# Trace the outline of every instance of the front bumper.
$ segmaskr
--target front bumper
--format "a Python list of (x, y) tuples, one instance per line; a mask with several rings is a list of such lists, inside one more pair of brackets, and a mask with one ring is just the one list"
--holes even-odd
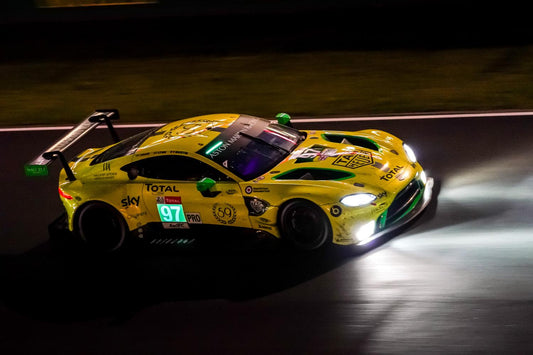
[[(420, 179), (415, 178), (401, 191), (395, 195), (394, 200), (386, 202), (378, 202), (372, 206), (364, 208), (355, 208), (354, 210), (340, 213), (343, 209), (338, 205), (328, 205), (324, 206), (324, 210), (331, 215), (330, 220), (332, 224), (334, 236), (333, 243), (339, 245), (363, 245), (368, 243), (407, 224), (420, 214), (428, 205), (431, 200), (433, 192), (434, 182), (433, 178), (427, 178), (425, 185)], [(339, 210), (339, 214), (334, 214), (335, 209)]]
[(381, 216), (376, 223), (376, 232), (365, 238), (355, 243), (357, 245), (366, 245), (372, 241), (396, 230), (410, 222), (424, 211), (431, 201), (433, 193), (434, 179), (430, 177), (428, 177), (419, 199), (415, 206), (399, 218), (389, 223), (384, 223), (380, 225), (382, 219), (386, 219), (387, 217), (386, 213)]

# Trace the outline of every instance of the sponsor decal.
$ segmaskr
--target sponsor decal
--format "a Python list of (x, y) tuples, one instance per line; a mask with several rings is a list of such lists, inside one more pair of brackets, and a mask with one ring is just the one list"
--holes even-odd
[(289, 157), (289, 160), (296, 159), (296, 163), (307, 162), (313, 161), (317, 156), (319, 161), (322, 161), (329, 157), (333, 157), (339, 155), (338, 151), (333, 148), (328, 148), (324, 146), (318, 145), (313, 145), (311, 147), (296, 151)]
[(390, 169), (387, 174), (384, 175), (380, 177), (380, 181), (381, 180), (389, 181), (395, 177), (404, 167), (399, 165), (395, 167)]
[(181, 197), (179, 196), (164, 196), (164, 203), (167, 204), (182, 204)]
[(103, 171), (110, 171), (111, 169), (111, 164), (109, 163), (103, 163)]
[(382, 192), (376, 196), (376, 198), (377, 200), (382, 198), (387, 197), (387, 193), (388, 192), (384, 191)]
[(335, 205), (330, 208), (330, 212), (333, 217), (337, 217), (341, 215), (342, 213), (342, 208), (340, 206), (336, 205)]
[(359, 151), (355, 151), (354, 154), (344, 155), (339, 156), (332, 164), (333, 165), (345, 167), (352, 169), (354, 169), (373, 164), (373, 158), (371, 152)]
[(145, 211), (141, 212), (138, 212), (134, 210), (130, 213), (130, 209), (127, 210), (128, 215), (128, 219), (129, 218), (137, 219), (148, 214), (149, 213)]
[(200, 213), (194, 212), (191, 213), (186, 213), (186, 218), (188, 223), (191, 224), (203, 224)]
[(174, 223), (163, 223), (163, 228), (166, 229), (189, 229), (189, 225), (187, 223), (181, 222), (178, 222)]
[(134, 157), (141, 157), (150, 155), (150, 152), (146, 152), (144, 153), (139, 153), (134, 155)]
[(249, 194), (254, 193), (266, 193), (270, 192), (269, 188), (263, 187), (257, 187), (247, 186), (245, 189), (245, 193)]
[(314, 145), (311, 147), (295, 151), (289, 158), (289, 160), (296, 159), (296, 163), (309, 162), (314, 161), (317, 157), (319, 162), (331, 157), (338, 157), (332, 164), (333, 165), (341, 166), (353, 169), (372, 164), (374, 163), (372, 154), (370, 152), (362, 151), (352, 151), (347, 153), (346, 151), (337, 151), (336, 149), (318, 145)]
[(221, 123), (217, 122), (214, 122), (210, 120), (203, 120), (199, 119), (199, 120), (188, 122), (183, 123), (176, 126), (165, 132), (163, 137), (167, 139), (171, 139), (178, 138), (194, 136), (199, 134), (207, 130), (215, 127)]
[(184, 214), (182, 205), (173, 205), (161, 204), (157, 204), (157, 206), (161, 221), (166, 222), (187, 222)]
[(94, 180), (107, 180), (114, 179), (117, 175), (117, 173), (115, 172), (108, 172), (106, 173), (102, 173), (94, 175)]
[(135, 197), (131, 197), (128, 195), (127, 197), (121, 200), (121, 203), (122, 207), (137, 206), (139, 206), (140, 196)]
[(163, 197), (157, 197), (157, 207), (160, 217), (161, 221), (169, 224), (165, 228), (181, 229), (188, 228), (188, 224), (186, 227), (181, 224), (187, 224), (187, 222), (183, 209), (181, 202), (181, 197), (177, 196), (165, 196)]
[(161, 185), (149, 184), (145, 184), (146, 190), (148, 192), (156, 193), (175, 192), (179, 192), (179, 190), (173, 185)]
[(212, 208), (213, 215), (218, 222), (225, 225), (229, 224), (233, 224), (236, 220), (237, 214), (235, 207), (229, 204), (225, 203), (215, 203)]

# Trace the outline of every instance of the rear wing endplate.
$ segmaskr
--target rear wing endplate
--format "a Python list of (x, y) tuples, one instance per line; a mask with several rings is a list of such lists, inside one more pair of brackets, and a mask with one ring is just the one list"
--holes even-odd
[(40, 154), (24, 166), (25, 176), (48, 176), (48, 167), (57, 157), (60, 160), (70, 182), (76, 179), (63, 153), (71, 146), (102, 123), (106, 124), (110, 132), (114, 142), (118, 142), (119, 138), (111, 122), (119, 119), (119, 112), (115, 109), (97, 110), (60, 138)]

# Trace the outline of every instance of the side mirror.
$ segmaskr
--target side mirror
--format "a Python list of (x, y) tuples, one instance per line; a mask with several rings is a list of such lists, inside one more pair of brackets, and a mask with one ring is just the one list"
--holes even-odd
[(283, 125), (290, 127), (293, 127), (291, 121), (290, 122), (291, 118), (287, 113), (279, 113), (275, 116), (278, 122), (278, 124)]
[(139, 175), (139, 169), (133, 166), (129, 168), (127, 172), (128, 178), (131, 180), (135, 180)]
[(212, 179), (206, 177), (197, 182), (196, 187), (199, 192), (205, 197), (213, 197), (217, 196), (220, 192), (221, 191), (215, 191), (212, 189), (216, 186), (216, 182)]

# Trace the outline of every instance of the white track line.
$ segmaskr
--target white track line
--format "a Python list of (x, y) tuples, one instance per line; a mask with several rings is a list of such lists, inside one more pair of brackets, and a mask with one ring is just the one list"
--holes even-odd
[(510, 112), (497, 112), (475, 113), (433, 114), (420, 114), (406, 115), (384, 116), (356, 117), (338, 117), (314, 119), (311, 118), (307, 119), (292, 119), (291, 122), (298, 122), (302, 123), (315, 122), (329, 122), (352, 121), (369, 121), (392, 120), (423, 120), (434, 119), (457, 118), (470, 118), (493, 117), (520, 117), (533, 116), (533, 111), (512, 111)]
[[(422, 120), (435, 119), (458, 118), (470, 118), (493, 117), (520, 117), (533, 116), (533, 111), (513, 111), (509, 112), (463, 113), (437, 114), (421, 114), (385, 116), (355, 117), (342, 117), (320, 118), (301, 118), (293, 119), (290, 121), (296, 123), (325, 122), (344, 122), (367, 121), (400, 120)], [(48, 127), (27, 127), (5, 128), (0, 128), (0, 133), (9, 132), (49, 131), (64, 130), (71, 130), (73, 126), (52, 126)], [(116, 129), (137, 128), (148, 128), (160, 126), (164, 123), (153, 123), (149, 124), (134, 124), (114, 125)], [(105, 126), (101, 126), (97, 128), (108, 128)]]

